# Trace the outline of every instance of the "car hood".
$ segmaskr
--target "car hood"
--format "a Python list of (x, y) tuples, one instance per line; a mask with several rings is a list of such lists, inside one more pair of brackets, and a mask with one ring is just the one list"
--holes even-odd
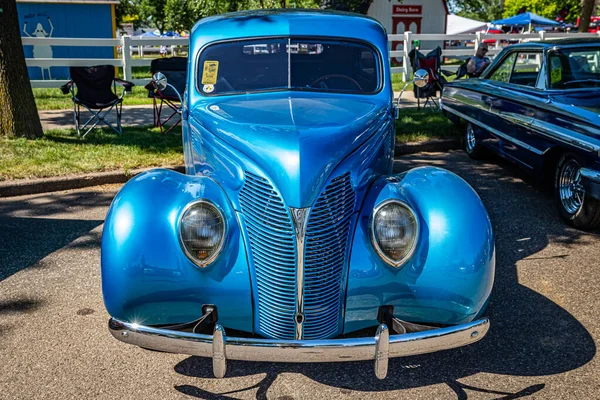
[(217, 98), (191, 110), (192, 118), (221, 141), (241, 152), (263, 171), (278, 189), (289, 207), (310, 207), (332, 170), (346, 157), (375, 135), (379, 134), (378, 129), (389, 114), (389, 103), (372, 96), (348, 95), (329, 95), (310, 93), (278, 93), (232, 96)]

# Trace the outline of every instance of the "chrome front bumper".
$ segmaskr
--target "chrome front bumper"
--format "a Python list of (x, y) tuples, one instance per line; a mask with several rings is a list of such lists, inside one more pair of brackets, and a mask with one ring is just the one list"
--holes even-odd
[(479, 341), (489, 330), (489, 320), (485, 318), (473, 322), (454, 326), (413, 333), (390, 335), (386, 324), (379, 325), (375, 337), (319, 340), (285, 340), (227, 337), (223, 327), (217, 324), (212, 335), (200, 334), (161, 329), (110, 319), (109, 324), (110, 333), (118, 340), (145, 348), (174, 353), (213, 358), (213, 371), (216, 377), (221, 379), (226, 373), (226, 359), (250, 361), (277, 362), (340, 362), (370, 360), (375, 360), (375, 375), (382, 380), (387, 374), (388, 358), (401, 357), (429, 353), (463, 346)]

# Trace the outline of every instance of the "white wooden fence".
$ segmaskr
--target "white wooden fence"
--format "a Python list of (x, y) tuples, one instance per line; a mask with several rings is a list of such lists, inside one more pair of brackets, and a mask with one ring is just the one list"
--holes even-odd
[[(64, 38), (52, 38), (22, 37), (22, 45), (43, 46), (111, 47), (120, 49), (120, 57), (111, 59), (77, 58), (26, 58), (26, 66), (43, 68), (56, 67), (83, 66), (98, 65), (112, 65), (123, 68), (123, 78), (133, 82), (137, 85), (145, 85), (150, 79), (133, 79), (132, 72), (132, 67), (142, 66), (149, 67), (152, 59), (135, 58), (131, 55), (135, 52), (140, 53), (140, 46), (189, 46), (189, 38), (144, 38), (125, 36), (118, 39)], [(487, 56), (493, 56), (500, 52), (506, 41), (538, 40), (542, 41), (552, 38), (568, 37), (573, 38), (584, 38), (591, 37), (600, 38), (600, 33), (551, 33), (542, 31), (538, 33), (522, 34), (459, 34), (455, 35), (437, 34), (414, 34), (408, 31), (403, 34), (388, 35), (389, 42), (403, 42), (402, 50), (391, 50), (389, 56), (393, 59), (402, 60), (402, 66), (393, 66), (390, 72), (402, 74), (402, 80), (406, 81), (412, 74), (408, 57), (408, 53), (412, 50), (413, 42), (417, 40), (421, 41), (421, 52), (427, 53), (432, 46), (422, 45), (428, 42), (442, 42), (451, 41), (472, 42), (473, 46), (459, 47), (446, 46), (442, 51), (442, 56), (446, 58), (463, 58), (474, 55), (475, 49), (486, 39), (492, 39), (496, 41), (490, 48)], [(65, 80), (31, 80), (33, 88), (56, 88), (64, 84)], [(458, 68), (458, 65), (448, 65), (443, 68), (451, 70)]]

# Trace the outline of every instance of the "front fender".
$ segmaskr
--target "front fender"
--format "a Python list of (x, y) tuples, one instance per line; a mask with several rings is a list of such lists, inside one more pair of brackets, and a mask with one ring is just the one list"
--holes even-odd
[[(170, 170), (156, 169), (136, 176), (125, 185), (114, 199), (107, 216), (103, 231), (101, 252), (102, 286), (105, 306), (112, 317), (135, 323), (150, 325), (179, 323), (193, 321), (201, 316), (203, 304), (213, 304), (217, 306), (222, 323), (234, 329), (252, 331), (252, 313), (250, 281), (245, 249), (236, 214), (221, 187), (212, 179), (202, 176), (188, 176)], [(186, 257), (179, 243), (178, 221), (186, 205), (197, 199), (208, 199), (221, 209), (227, 224), (227, 233), (222, 253), (207, 267), (199, 268)]]
[[(471, 321), (483, 311), (491, 292), (495, 267), (495, 252), (492, 228), (487, 212), (476, 192), (462, 179), (449, 171), (432, 167), (420, 167), (398, 175), (380, 178), (375, 182), (366, 198), (359, 216), (353, 244), (349, 269), (346, 308), (345, 333), (377, 324), (377, 309), (383, 305), (394, 305), (394, 315), (403, 320), (432, 324), (459, 324)], [(382, 261), (373, 248), (370, 237), (370, 219), (375, 206), (388, 199), (399, 199), (411, 205), (421, 223), (416, 251), (401, 268), (394, 268)]]

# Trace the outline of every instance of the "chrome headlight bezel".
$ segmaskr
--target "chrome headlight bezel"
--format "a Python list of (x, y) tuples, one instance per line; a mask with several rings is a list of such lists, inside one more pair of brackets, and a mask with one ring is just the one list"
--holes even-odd
[[(180, 214), (177, 226), (180, 246), (184, 252), (187, 258), (197, 266), (201, 268), (206, 268), (219, 256), (224, 246), (228, 232), (228, 224), (223, 212), (220, 207), (210, 200), (203, 198), (202, 199), (198, 199), (191, 202), (186, 205)], [(208, 258), (204, 260), (198, 259), (191, 254), (184, 243), (182, 229), (182, 223), (185, 216), (188, 211), (199, 204), (206, 204), (216, 210), (218, 215), (221, 219), (223, 226), (223, 230), (219, 244), (213, 254)]]
[[(390, 199), (380, 202), (373, 210), (370, 220), (370, 230), (371, 244), (380, 258), (389, 265), (395, 268), (399, 268), (408, 260), (412, 257), (416, 249), (420, 234), (420, 224), (419, 219), (412, 207), (402, 200), (394, 199)], [(412, 244), (409, 250), (401, 260), (396, 261), (388, 256), (381, 248), (376, 236), (375, 223), (377, 213), (384, 207), (392, 203), (394, 203), (404, 208), (412, 215), (416, 224), (414, 239)]]

